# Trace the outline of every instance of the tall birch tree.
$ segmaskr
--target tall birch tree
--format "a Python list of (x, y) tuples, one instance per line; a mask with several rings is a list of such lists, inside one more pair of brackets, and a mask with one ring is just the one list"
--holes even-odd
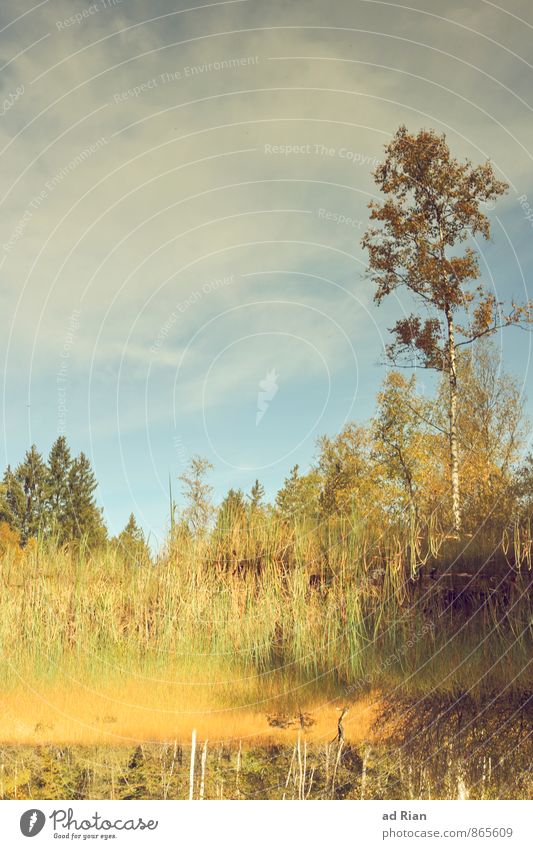
[(461, 249), (462, 244), (478, 236), (490, 239), (490, 221), (486, 214), (487, 206), (507, 191), (507, 183), (497, 179), (490, 162), (475, 166), (469, 161), (460, 162), (452, 156), (445, 137), (432, 130), (422, 130), (416, 135), (411, 135), (403, 125), (385, 149), (387, 155), (374, 173), (375, 182), (385, 197), (385, 201), (369, 203), (371, 224), (361, 243), (368, 252), (370, 276), (376, 285), (375, 300), (379, 305), (385, 297), (404, 287), (413, 297), (420, 311), (398, 320), (391, 330), (394, 339), (386, 348), (387, 357), (397, 366), (421, 367), (435, 369), (445, 374), (448, 387), (448, 430), (453, 528), (457, 535), (461, 530), (461, 490), (459, 477), (458, 424), (458, 382), (457, 354), (459, 349), (508, 325), (525, 325), (532, 322), (533, 303), (506, 305), (481, 283), (478, 256), (471, 244)]

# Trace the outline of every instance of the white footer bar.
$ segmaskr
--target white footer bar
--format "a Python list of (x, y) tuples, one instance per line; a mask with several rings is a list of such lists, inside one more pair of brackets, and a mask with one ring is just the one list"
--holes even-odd
[(6, 847), (31, 846), (37, 847), (84, 845), (127, 847), (205, 847), (209, 849), (251, 849), (284, 849), (293, 845), (305, 849), (372, 849), (376, 847), (509, 847), (513, 849), (530, 849), (533, 845), (533, 803), (526, 801), (309, 801), (303, 802), (251, 801), (192, 802), (178, 801), (47, 801), (0, 801), (0, 845)]

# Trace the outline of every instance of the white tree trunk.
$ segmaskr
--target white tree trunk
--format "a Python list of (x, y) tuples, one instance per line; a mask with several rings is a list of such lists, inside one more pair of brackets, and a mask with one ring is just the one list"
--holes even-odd
[(455, 533), (459, 534), (461, 530), (461, 515), (459, 469), (457, 433), (457, 374), (454, 324), (451, 309), (446, 307), (446, 316), (448, 329), (449, 385), (450, 389), (449, 404), (449, 422), (450, 456), (453, 528)]

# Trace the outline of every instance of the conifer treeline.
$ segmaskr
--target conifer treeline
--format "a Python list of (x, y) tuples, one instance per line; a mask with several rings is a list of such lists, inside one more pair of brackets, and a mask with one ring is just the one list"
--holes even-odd
[(19, 534), (21, 543), (25, 544), (32, 538), (40, 537), (53, 538), (60, 544), (75, 541), (83, 541), (92, 547), (106, 541), (107, 533), (101, 510), (97, 505), (94, 495), (97, 486), (97, 482), (89, 460), (83, 452), (73, 458), (65, 436), (59, 436), (53, 444), (46, 463), (34, 444), (27, 452), (23, 460), (13, 471), (9, 465), (4, 474), (0, 491), (0, 522), (5, 522)]

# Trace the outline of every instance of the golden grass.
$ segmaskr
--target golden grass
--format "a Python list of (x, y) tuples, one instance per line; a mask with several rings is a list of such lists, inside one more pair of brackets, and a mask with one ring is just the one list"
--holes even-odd
[[(141, 742), (176, 741), (183, 744), (190, 743), (192, 731), (196, 729), (199, 737), (216, 743), (249, 745), (277, 743), (293, 744), (300, 728), (298, 712), (288, 709), (285, 700), (270, 699), (263, 704), (237, 706), (230, 704), (212, 709), (212, 695), (195, 695), (164, 685), (148, 685), (141, 680), (130, 680), (117, 687), (112, 684), (96, 689), (79, 685), (21, 686), (14, 688), (0, 697), (0, 744), (47, 745), (130, 745)], [(305, 715), (305, 738), (313, 742), (330, 742), (337, 733), (338, 708), (340, 701), (324, 703), (315, 700), (306, 702), (300, 707)], [(353, 702), (344, 721), (346, 739), (353, 743), (373, 739), (372, 725), (379, 710), (380, 700), (376, 693)]]

